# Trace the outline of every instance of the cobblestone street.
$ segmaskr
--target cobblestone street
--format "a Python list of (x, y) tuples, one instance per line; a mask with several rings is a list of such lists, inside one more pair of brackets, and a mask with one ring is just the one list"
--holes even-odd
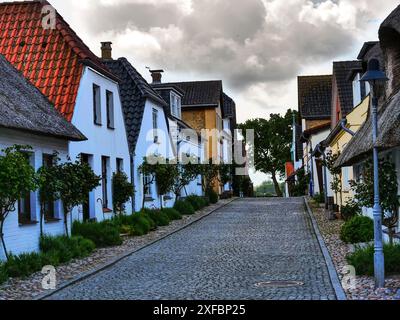
[[(301, 199), (246, 199), (235, 201), (204, 219), (179, 232), (132, 255), (113, 266), (83, 281), (54, 294), (50, 299), (77, 299), (81, 300), (100, 299), (163, 299), (195, 299), (225, 300), (229, 299), (320, 300), (336, 300), (322, 253)], [(304, 284), (290, 287), (258, 285), (270, 281), (297, 281)]]

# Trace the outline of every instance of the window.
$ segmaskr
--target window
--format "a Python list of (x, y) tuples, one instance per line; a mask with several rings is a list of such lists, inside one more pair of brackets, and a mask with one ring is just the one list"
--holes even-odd
[(158, 143), (158, 110), (154, 109), (153, 108), (152, 117), (153, 129), (154, 143)]
[[(31, 192), (28, 192), (25, 194), (19, 199), (18, 204), (18, 220), (19, 224), (28, 224), (32, 221), (32, 217), (31, 212), (32, 211), (31, 204), (31, 198), (32, 200)], [(31, 154), (26, 152), (23, 153), (23, 154), (28, 162), (31, 163)]]
[(177, 95), (174, 93), (172, 91), (170, 96), (171, 102), (171, 114), (176, 117), (180, 119), (181, 117), (181, 98)]
[(95, 84), (93, 84), (93, 105), (94, 119), (94, 123), (97, 125), (102, 125), (101, 110), (101, 91), (99, 86)]
[[(50, 201), (44, 204), (44, 213), (45, 220), (50, 220), (55, 219), (55, 203), (51, 201)], [(53, 155), (43, 154), (43, 164), (42, 162), (43, 167), (49, 167), (47, 168), (53, 167), (54, 163), (54, 157)]]
[(104, 156), (102, 158), (102, 198), (103, 208), (106, 209), (108, 208), (108, 172), (109, 158)]
[(113, 92), (107, 90), (106, 92), (107, 106), (107, 126), (109, 129), (113, 129), (115, 128), (114, 123), (114, 99)]
[(149, 175), (144, 175), (143, 177), (144, 193), (145, 197), (152, 197), (151, 187), (152, 177)]
[(116, 161), (116, 168), (118, 173), (122, 173), (124, 171), (123, 168), (123, 159), (119, 158), (117, 158)]

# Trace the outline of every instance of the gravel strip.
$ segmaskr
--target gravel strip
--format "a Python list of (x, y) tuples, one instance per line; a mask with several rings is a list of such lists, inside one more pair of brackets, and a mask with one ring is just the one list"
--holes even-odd
[[(127, 237), (121, 246), (97, 249), (87, 258), (79, 260), (73, 260), (69, 263), (56, 268), (57, 272), (57, 285), (60, 286), (83, 273), (88, 272), (97, 268), (125, 253), (142, 247), (166, 236), (190, 224), (195, 221), (208, 215), (219, 208), (224, 206), (232, 201), (232, 199), (228, 200), (221, 200), (218, 204), (212, 205), (202, 210), (191, 216), (184, 216), (182, 220), (172, 221), (170, 225), (165, 227), (160, 227), (155, 231), (141, 237)], [(0, 286), (0, 300), (30, 300), (47, 292), (42, 287), (42, 280), (44, 275), (38, 272), (25, 279), (11, 279), (4, 284)]]
[[(321, 233), (332, 258), (341, 282), (347, 274), (348, 264), (345, 257), (351, 253), (351, 247), (340, 240), (340, 230), (344, 223), (342, 220), (338, 220), (330, 221), (324, 209), (321, 209), (311, 202), (309, 202), (310, 206), (317, 221)], [(343, 287), (349, 300), (400, 300), (400, 276), (395, 276), (387, 277), (386, 282), (386, 288), (384, 289), (375, 290), (374, 280), (373, 277), (363, 276), (356, 276), (352, 288)]]

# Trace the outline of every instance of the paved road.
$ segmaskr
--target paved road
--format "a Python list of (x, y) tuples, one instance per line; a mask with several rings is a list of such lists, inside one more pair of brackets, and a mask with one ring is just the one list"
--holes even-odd
[[(332, 300), (336, 299), (328, 274), (327, 268), (301, 199), (247, 199), (238, 200), (195, 224), (123, 260), (114, 266), (52, 296), (51, 299), (107, 300), (114, 299), (162, 299), (194, 300), (209, 299), (295, 300), (303, 299), (310, 300)], [(289, 287), (257, 287), (257, 283), (271, 281), (290, 281), (303, 281), (304, 285)]]

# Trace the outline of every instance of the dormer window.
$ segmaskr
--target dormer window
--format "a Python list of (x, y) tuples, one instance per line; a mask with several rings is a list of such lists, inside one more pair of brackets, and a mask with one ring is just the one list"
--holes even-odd
[(171, 103), (171, 114), (177, 118), (181, 119), (181, 97), (176, 94), (172, 92), (171, 93), (170, 97)]
[(360, 81), (362, 74), (358, 72), (353, 80), (353, 107), (355, 107), (359, 105), (369, 93), (370, 91), (370, 87), (368, 83), (366, 82), (362, 82)]

